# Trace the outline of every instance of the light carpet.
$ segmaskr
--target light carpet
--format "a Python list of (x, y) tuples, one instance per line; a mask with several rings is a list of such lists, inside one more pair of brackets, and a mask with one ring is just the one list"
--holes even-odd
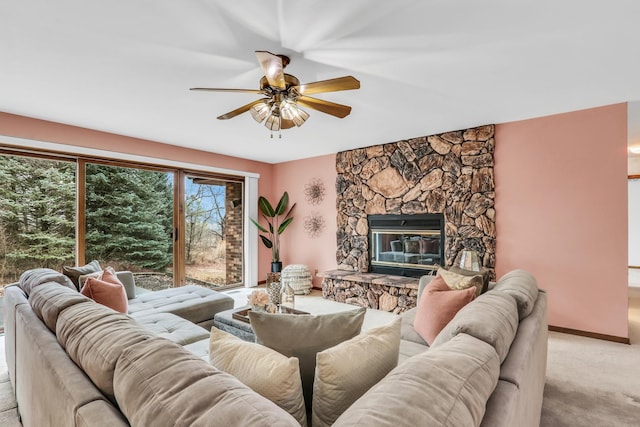
[(589, 338), (553, 332), (549, 333), (547, 375), (544, 396), (541, 425), (546, 427), (583, 426), (640, 426), (640, 287), (629, 287), (629, 332), (631, 345), (621, 344)]

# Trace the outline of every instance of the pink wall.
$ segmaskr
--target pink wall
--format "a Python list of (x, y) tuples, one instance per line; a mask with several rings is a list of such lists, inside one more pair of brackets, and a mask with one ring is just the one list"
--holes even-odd
[(627, 237), (627, 175), (626, 152), (627, 120), (626, 103), (529, 120), (497, 125), (495, 160), (497, 246), (496, 269), (498, 277), (512, 269), (521, 268), (531, 271), (537, 278), (539, 286), (548, 292), (550, 325), (628, 338)]
[[(289, 194), (291, 202), (297, 202), (294, 212), (294, 220), (282, 236), (282, 245), (281, 256), (284, 265), (291, 264), (307, 264), (313, 275), (316, 269), (320, 271), (336, 269), (336, 231), (337, 227), (335, 202), (336, 198), (335, 183), (336, 179), (335, 154), (324, 156), (277, 164), (274, 168), (274, 193), (280, 195), (286, 190)], [(324, 184), (325, 196), (321, 203), (317, 205), (311, 205), (305, 198), (305, 186), (313, 178), (319, 179)], [(316, 213), (324, 218), (325, 227), (317, 237), (313, 238), (304, 231), (304, 218), (312, 213)], [(320, 287), (320, 278), (314, 278), (314, 286)]]

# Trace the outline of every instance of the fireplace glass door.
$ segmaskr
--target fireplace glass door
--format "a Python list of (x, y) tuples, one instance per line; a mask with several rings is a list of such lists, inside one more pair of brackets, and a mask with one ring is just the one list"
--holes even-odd
[(417, 268), (427, 270), (433, 269), (435, 265), (442, 265), (440, 250), (441, 244), (441, 236), (439, 230), (392, 230), (378, 229), (370, 231), (372, 235), (371, 262), (371, 266), (385, 266)]

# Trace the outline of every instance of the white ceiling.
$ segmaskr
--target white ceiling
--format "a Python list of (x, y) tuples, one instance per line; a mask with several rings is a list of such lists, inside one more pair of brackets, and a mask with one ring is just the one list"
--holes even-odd
[[(517, 1), (511, 0), (369, 0), (209, 0), (187, 1), (163, 0), (5, 0), (0, 3), (0, 110), (13, 113), (161, 142), (274, 163), (490, 123), (497, 123), (640, 99), (640, 32), (638, 28), (640, 1), (544, 0)], [(311, 117), (302, 127), (283, 131), (281, 139), (269, 139), (269, 131), (246, 114), (222, 122), (215, 117), (258, 98), (254, 94), (191, 92), (189, 86), (256, 88), (262, 75), (254, 54), (255, 49), (290, 55), (287, 71), (307, 83), (351, 74), (361, 81), (361, 90), (322, 94), (320, 98), (353, 106), (352, 114), (343, 120), (308, 109)]]

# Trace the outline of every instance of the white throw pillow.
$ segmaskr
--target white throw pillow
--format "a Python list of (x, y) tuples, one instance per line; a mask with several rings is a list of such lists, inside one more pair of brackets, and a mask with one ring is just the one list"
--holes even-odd
[(321, 352), (317, 353), (313, 393), (312, 418), (314, 427), (331, 426), (341, 414), (374, 385), (378, 382), (397, 366), (399, 352), (401, 320), (399, 316), (387, 325), (371, 329), (349, 340)]
[(210, 363), (217, 368), (232, 375), (257, 393), (268, 399), (293, 416), (302, 426), (306, 426), (306, 414), (298, 359), (294, 357), (289, 358), (267, 347), (257, 344), (244, 341), (228, 333), (212, 327), (209, 347), (210, 351), (209, 356)]

